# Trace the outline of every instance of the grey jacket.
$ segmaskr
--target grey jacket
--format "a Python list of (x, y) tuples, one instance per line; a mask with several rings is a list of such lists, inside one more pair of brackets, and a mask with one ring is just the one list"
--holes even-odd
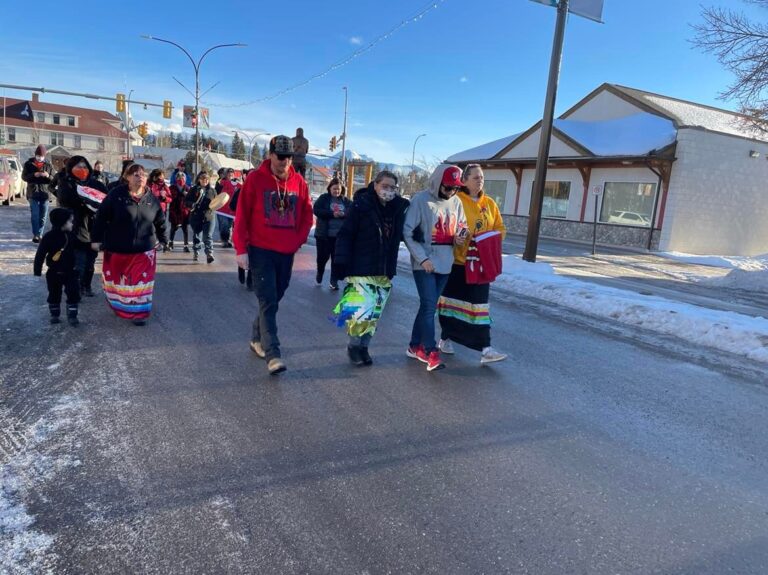
[(442, 163), (435, 170), (429, 180), (429, 187), (413, 196), (410, 207), (406, 215), (403, 232), (406, 245), (411, 255), (411, 262), (413, 270), (422, 270), (421, 264), (428, 259), (433, 263), (436, 273), (450, 274), (454, 260), (453, 248), (455, 236), (463, 229), (468, 228), (461, 200), (456, 196), (446, 200), (438, 195), (444, 171), (452, 165)]

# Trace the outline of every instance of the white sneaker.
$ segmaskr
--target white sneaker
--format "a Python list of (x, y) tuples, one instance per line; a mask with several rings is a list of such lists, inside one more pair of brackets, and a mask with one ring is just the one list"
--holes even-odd
[(438, 343), (438, 347), (442, 353), (449, 354), (456, 354), (452, 342), (448, 339), (440, 339)]
[(265, 358), (265, 352), (260, 342), (251, 341), (249, 345), (251, 350), (259, 357), (263, 359)]
[(483, 350), (480, 361), (481, 364), (485, 364), (490, 363), (497, 362), (505, 360), (509, 356), (498, 351), (491, 347), (488, 347)]

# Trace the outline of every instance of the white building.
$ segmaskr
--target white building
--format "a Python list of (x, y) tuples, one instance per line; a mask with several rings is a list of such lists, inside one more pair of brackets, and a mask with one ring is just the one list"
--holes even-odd
[[(597, 207), (597, 237), (599, 243), (699, 254), (734, 255), (755, 255), (768, 253), (768, 135), (751, 125), (748, 118), (732, 112), (613, 84), (603, 84), (555, 120), (542, 215), (541, 236), (591, 241)], [(497, 200), (511, 233), (526, 233), (540, 132), (540, 122), (524, 132), (454, 154), (446, 160), (456, 164), (481, 163), (485, 172), (487, 193)]]
[(56, 168), (71, 155), (77, 154), (85, 156), (92, 162), (100, 158), (106, 165), (108, 170), (119, 171), (120, 162), (128, 154), (128, 134), (122, 130), (122, 120), (107, 111), (54, 104), (40, 101), (38, 94), (33, 93), (31, 100), (8, 98), (0, 98), (0, 134), (7, 147), (19, 151), (22, 161), (26, 160), (30, 153), (38, 144), (42, 144), (51, 150), (56, 150), (58, 155), (53, 155)]

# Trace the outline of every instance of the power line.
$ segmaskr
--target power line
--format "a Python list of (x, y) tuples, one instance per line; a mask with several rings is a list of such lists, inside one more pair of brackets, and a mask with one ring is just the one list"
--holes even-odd
[(417, 13), (413, 16), (406, 18), (389, 30), (375, 38), (365, 46), (359, 48), (343, 59), (331, 65), (324, 70), (312, 76), (307, 79), (267, 96), (255, 100), (234, 104), (227, 104), (203, 102), (210, 107), (229, 108), (243, 107), (273, 100), (279, 97), (305, 86), (318, 79), (323, 77), (336, 70), (348, 64), (358, 57), (369, 51), (381, 42), (387, 39), (402, 28), (409, 24), (414, 23), (422, 19), (427, 14), (441, 5), (447, 0), (432, 0)]

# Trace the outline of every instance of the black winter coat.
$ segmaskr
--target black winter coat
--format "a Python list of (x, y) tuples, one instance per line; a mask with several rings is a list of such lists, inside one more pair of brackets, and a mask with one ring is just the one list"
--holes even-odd
[[(66, 232), (60, 229), (52, 229), (41, 238), (34, 260), (33, 268), (35, 277), (42, 275), (42, 268), (44, 260), (50, 273), (54, 273), (68, 275), (76, 274), (75, 265), (75, 257), (74, 253), (76, 244), (76, 240), (75, 235), (71, 232)], [(55, 254), (59, 254), (58, 258)]]
[[(74, 226), (73, 231), (82, 247), (91, 248), (83, 244), (91, 244), (91, 230), (98, 205), (80, 196), (77, 192), (78, 181), (70, 176), (64, 176), (59, 182), (56, 192), (59, 207), (69, 208), (74, 214)], [(91, 178), (82, 185), (107, 193), (106, 187), (98, 180)]]
[(104, 171), (98, 172), (94, 171), (92, 174), (93, 179), (99, 182), (104, 186), (105, 190), (109, 184), (109, 178)]
[[(43, 200), (50, 200), (52, 191), (51, 189), (52, 179), (54, 175), (52, 164), (46, 160), (43, 163), (43, 168), (38, 168), (35, 164), (35, 158), (30, 158), (25, 162), (22, 172), (22, 180), (27, 183), (26, 195), (26, 199)], [(33, 176), (37, 172), (45, 172), (50, 175), (46, 177)]]
[(138, 202), (131, 198), (127, 184), (113, 189), (104, 200), (98, 210), (91, 233), (92, 243), (102, 243), (106, 251), (125, 254), (142, 253), (151, 250), (159, 243), (163, 244), (167, 243), (166, 219), (159, 202), (148, 188)]
[[(396, 275), (399, 247), (403, 237), (403, 226), (409, 201), (399, 196), (382, 206), (373, 188), (373, 183), (356, 193), (345, 222), (337, 236), (335, 251), (335, 262), (344, 276), (385, 276), (391, 279)], [(386, 214), (392, 218), (392, 227), (388, 239), (385, 235), (384, 224)]]
[[(328, 191), (317, 198), (313, 207), (313, 212), (316, 217), (315, 232), (314, 236), (317, 238), (324, 238), (334, 234), (329, 234), (329, 222), (335, 219), (334, 214), (331, 208), (333, 197)], [(345, 214), (348, 214), (352, 202), (344, 196), (340, 196), (338, 199), (343, 202)]]

